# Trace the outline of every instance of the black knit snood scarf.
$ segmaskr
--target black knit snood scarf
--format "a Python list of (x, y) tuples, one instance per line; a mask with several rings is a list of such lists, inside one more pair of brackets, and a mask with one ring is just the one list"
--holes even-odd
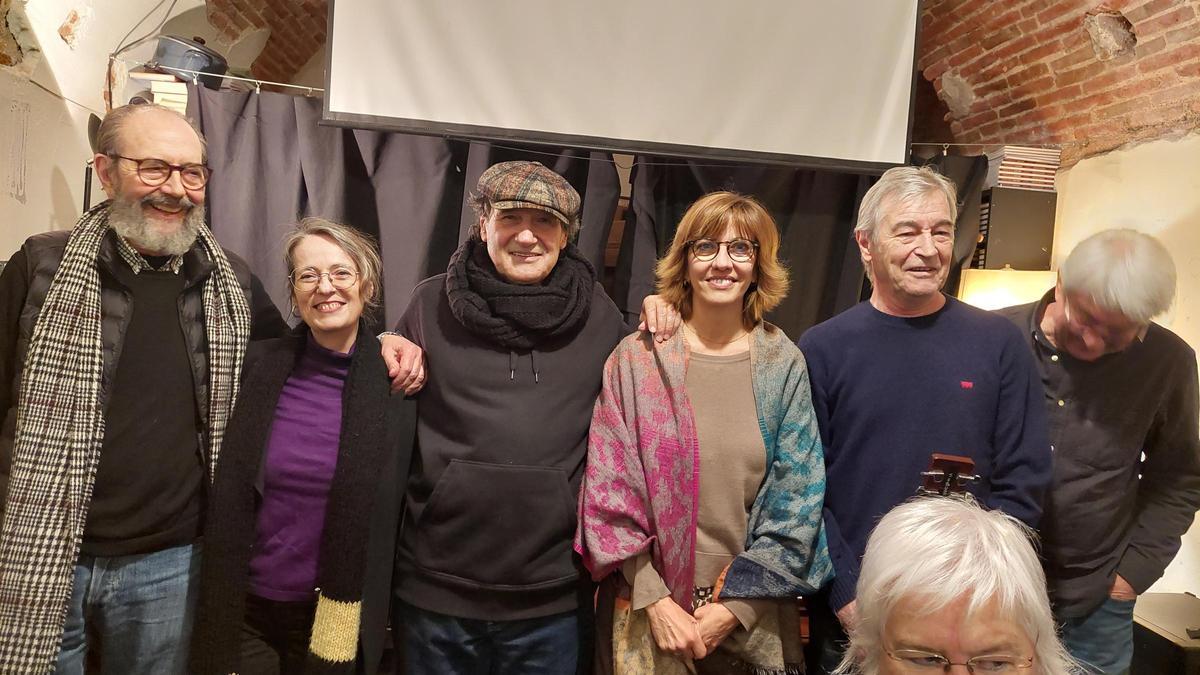
[(485, 339), (511, 349), (532, 349), (552, 339), (571, 334), (583, 326), (587, 320), (596, 277), (594, 269), (572, 243), (562, 249), (556, 266), (541, 284), (530, 285), (514, 284), (500, 276), (489, 256), (484, 242), (472, 236), (451, 257), (447, 273), (446, 289), (452, 313), (464, 327)]

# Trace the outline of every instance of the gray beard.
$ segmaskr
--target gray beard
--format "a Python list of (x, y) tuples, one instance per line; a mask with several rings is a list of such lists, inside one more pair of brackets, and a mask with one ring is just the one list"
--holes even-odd
[[(109, 218), (109, 225), (119, 235), (133, 246), (152, 255), (183, 255), (192, 247), (205, 220), (205, 211), (203, 205), (195, 205), (185, 197), (175, 202), (154, 193), (139, 200), (131, 200), (119, 195), (114, 197)], [(188, 210), (179, 228), (172, 232), (161, 232), (150, 222), (143, 211), (142, 206), (148, 204), (173, 205), (177, 204)]]

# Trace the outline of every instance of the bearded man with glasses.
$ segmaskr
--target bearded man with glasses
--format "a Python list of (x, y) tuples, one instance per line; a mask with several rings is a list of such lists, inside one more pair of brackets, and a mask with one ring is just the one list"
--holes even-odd
[(73, 229), (30, 237), (0, 275), (0, 443), (0, 495), (4, 499), (0, 554), (0, 671), (83, 673), (89, 649), (100, 651), (104, 672), (184, 672), (191, 613), (188, 590), (198, 569), (204, 488), (217, 457), (238, 387), (238, 375), (248, 339), (278, 335), (286, 326), (246, 263), (222, 248), (205, 225), (204, 203), (208, 172), (203, 141), (183, 116), (162, 107), (146, 105), (115, 108), (100, 126), (94, 163), (109, 200), (87, 211)]
[(1068, 649), (1094, 673), (1127, 673), (1133, 658), (1132, 616), (1136, 598), (1163, 575), (1200, 507), (1200, 448), (1197, 362), (1194, 349), (1168, 329), (1151, 321), (1171, 307), (1176, 287), (1176, 269), (1169, 250), (1153, 237), (1127, 228), (1099, 232), (1077, 244), (1060, 266), (1058, 282), (1039, 302), (1000, 310), (1021, 329), (1040, 371), (1051, 422), (1054, 470), (1042, 525), (1043, 549), (1052, 602)]

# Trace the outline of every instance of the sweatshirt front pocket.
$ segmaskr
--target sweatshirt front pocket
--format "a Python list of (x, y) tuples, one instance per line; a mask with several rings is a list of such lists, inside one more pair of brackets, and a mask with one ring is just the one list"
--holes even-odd
[(443, 472), (418, 522), (415, 552), (416, 564), (425, 571), (468, 587), (504, 589), (533, 589), (560, 585), (577, 577), (571, 551), (575, 504), (565, 472), (558, 468), (495, 464), (453, 459)]

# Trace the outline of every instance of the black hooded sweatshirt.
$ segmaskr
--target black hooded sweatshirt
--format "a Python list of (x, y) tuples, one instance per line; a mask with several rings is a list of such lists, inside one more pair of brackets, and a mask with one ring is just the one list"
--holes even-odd
[(587, 319), (580, 330), (539, 344), (531, 350), (514, 350), (487, 340), (465, 328), (450, 310), (444, 273), (419, 283), (396, 330), (424, 349), (430, 379), (418, 397), (417, 449), (406, 497), (407, 506), (397, 558), (396, 592), (403, 601), (426, 610), (466, 619), (521, 620), (575, 610), (582, 571), (573, 550), (577, 497), (586, 460), (588, 430), (606, 359), (627, 331), (618, 309), (595, 282)]

